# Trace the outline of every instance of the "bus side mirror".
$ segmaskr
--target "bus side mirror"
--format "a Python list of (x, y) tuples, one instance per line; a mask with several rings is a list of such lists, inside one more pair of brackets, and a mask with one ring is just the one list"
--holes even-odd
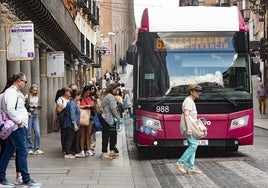
[(137, 56), (137, 49), (136, 42), (135, 42), (131, 44), (128, 49), (126, 53), (126, 57), (127, 63), (132, 65), (136, 62)]
[(239, 53), (248, 53), (249, 51), (249, 37), (248, 32), (236, 32), (234, 38), (233, 44), (236, 52)]

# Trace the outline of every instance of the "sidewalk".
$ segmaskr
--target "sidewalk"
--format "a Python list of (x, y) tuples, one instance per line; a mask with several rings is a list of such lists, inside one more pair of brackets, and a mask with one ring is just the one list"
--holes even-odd
[[(95, 150), (96, 154), (93, 156), (84, 158), (68, 159), (64, 159), (61, 153), (60, 133), (51, 133), (42, 137), (41, 144), (41, 148), (46, 153), (43, 155), (32, 155), (28, 156), (29, 170), (31, 176), (36, 182), (40, 182), (43, 184), (42, 188), (86, 188), (90, 187), (101, 188), (123, 188), (127, 187), (131, 188), (134, 187), (133, 173), (129, 159), (126, 142), (126, 135), (124, 130), (118, 133), (117, 146), (119, 150), (120, 154), (118, 158), (111, 160), (101, 160), (101, 133), (96, 133), (97, 142)], [(7, 172), (7, 178), (10, 182), (15, 181), (15, 161), (11, 160)]]
[[(125, 83), (127, 89), (128, 88), (132, 88), (132, 82), (129, 82), (129, 78), (131, 78), (132, 71), (133, 69), (133, 65), (129, 65), (129, 63), (125, 68), (124, 73), (122, 73), (122, 69), (121, 65), (118, 71), (120, 76), (119, 84), (120, 83)], [(102, 80), (102, 86), (105, 87), (106, 87), (106, 81), (104, 80)]]

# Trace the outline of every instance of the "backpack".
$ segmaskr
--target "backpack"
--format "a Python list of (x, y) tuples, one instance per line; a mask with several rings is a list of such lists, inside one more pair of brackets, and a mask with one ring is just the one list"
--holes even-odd
[[(0, 109), (0, 138), (4, 140), (12, 133), (15, 127), (15, 124), (2, 109), (1, 107)], [(18, 99), (17, 97), (16, 107), (15, 105), (15, 111), (17, 108)]]
[[(64, 108), (60, 111), (60, 112), (56, 114), (56, 117), (53, 128), (54, 131), (57, 132), (60, 130), (64, 123), (65, 115), (66, 111), (66, 107)], [(63, 98), (62, 101), (63, 103)]]
[(0, 109), (0, 138), (4, 140), (5, 139), (12, 133), (15, 126), (15, 123), (10, 119), (9, 118), (1, 108)]

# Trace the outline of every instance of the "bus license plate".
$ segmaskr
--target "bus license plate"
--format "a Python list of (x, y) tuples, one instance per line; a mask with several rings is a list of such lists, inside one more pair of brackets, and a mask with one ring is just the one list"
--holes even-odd
[[(208, 145), (208, 140), (197, 140), (199, 146), (200, 145)], [(187, 140), (183, 140), (183, 145), (186, 146), (188, 145)]]

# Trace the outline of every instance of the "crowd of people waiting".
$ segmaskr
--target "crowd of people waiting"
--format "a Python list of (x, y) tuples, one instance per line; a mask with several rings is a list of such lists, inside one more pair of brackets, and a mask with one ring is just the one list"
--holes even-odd
[[(86, 85), (80, 92), (76, 84), (72, 84), (65, 88), (60, 89), (55, 98), (57, 119), (54, 125), (58, 124), (54, 130), (60, 131), (62, 151), (64, 158), (71, 159), (95, 155), (94, 149), (96, 138), (94, 128), (95, 122), (93, 117), (97, 116), (102, 126), (102, 153), (101, 158), (110, 160), (119, 156), (119, 152), (116, 146), (117, 142), (117, 131), (119, 131), (123, 121), (123, 116), (125, 109), (132, 118), (131, 112), (132, 100), (128, 91), (123, 83), (111, 83), (105, 88), (101, 89), (93, 84)], [(0, 139), (0, 186), (9, 187), (15, 187), (13, 183), (8, 182), (5, 176), (8, 163), (12, 156), (15, 156), (16, 174), (16, 180), (15, 184), (20, 184), (29, 187), (41, 187), (42, 183), (37, 183), (32, 180), (28, 171), (27, 159), (27, 155), (43, 155), (44, 151), (41, 150), (40, 137), (39, 112), (42, 107), (39, 102), (38, 91), (38, 84), (32, 84), (29, 89), (28, 93), (24, 96), (22, 91), (26, 88), (27, 80), (25, 74), (21, 72), (12, 75), (8, 80), (5, 87), (0, 95), (1, 108), (11, 119), (14, 123), (18, 125), (17, 127), (8, 138), (4, 140)], [(34, 134), (34, 140), (32, 137)]]
[[(95, 130), (94, 128), (95, 124), (94, 117), (97, 116), (102, 126), (102, 159), (112, 159), (118, 156), (119, 152), (116, 146), (117, 142), (117, 131), (121, 131), (123, 120), (123, 116), (125, 109), (131, 118), (132, 99), (129, 94), (129, 90), (126, 89), (124, 83), (112, 83), (108, 85), (108, 87), (102, 89), (92, 83), (82, 88), (82, 92), (78, 91), (78, 88), (76, 84), (72, 84), (67, 88), (61, 88), (61, 94), (57, 96), (55, 100), (56, 104), (57, 119), (62, 116), (62, 121), (59, 121), (60, 124), (61, 142), (63, 156), (68, 159), (81, 158), (88, 156), (92, 156), (95, 154), (94, 149), (96, 142)], [(109, 146), (109, 153), (108, 150), (108, 144)]]

